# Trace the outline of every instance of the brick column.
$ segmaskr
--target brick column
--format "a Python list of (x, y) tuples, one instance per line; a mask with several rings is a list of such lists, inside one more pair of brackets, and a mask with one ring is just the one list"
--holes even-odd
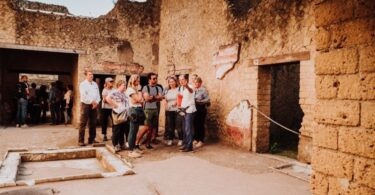
[(343, 0), (318, 1), (315, 7), (315, 19), (318, 30), (316, 38), (318, 52), (315, 65), (317, 78), (316, 83), (316, 91), (318, 100), (315, 110), (315, 120), (318, 124), (313, 133), (313, 146), (312, 165), (314, 172), (311, 183), (313, 194), (375, 194), (375, 47), (375, 11), (375, 1)]

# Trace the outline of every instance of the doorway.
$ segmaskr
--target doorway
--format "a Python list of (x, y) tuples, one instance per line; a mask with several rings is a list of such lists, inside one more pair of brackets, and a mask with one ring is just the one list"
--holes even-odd
[[(288, 64), (274, 65), (270, 67), (271, 81), (271, 118), (283, 125), (298, 132), (301, 127), (303, 113), (299, 103), (300, 79), (300, 67), (299, 63), (292, 63)], [(298, 143), (299, 139), (298, 135), (289, 132), (283, 129), (279, 126), (271, 122), (270, 127), (270, 148), (271, 152), (278, 153), (289, 157), (296, 158), (298, 153)]]
[(17, 99), (15, 98), (16, 90), (15, 84), (19, 81), (19, 75), (28, 75), (32, 79), (28, 82), (31, 87), (32, 82), (36, 84), (36, 89), (40, 88), (41, 84), (45, 85), (49, 82), (43, 83), (42, 79), (47, 75), (47, 80), (51, 81), (56, 79), (65, 86), (71, 84), (76, 87), (76, 83), (72, 83), (76, 75), (78, 58), (78, 54), (72, 53), (61, 53), (55, 52), (37, 51), (13, 49), (6, 49), (0, 48), (0, 89), (2, 95), (0, 101), (0, 111), (1, 115), (0, 120), (0, 124), (7, 126), (15, 126), (15, 121), (16, 105)]
[[(259, 80), (259, 87), (262, 92), (259, 98), (259, 102), (270, 107), (265, 109), (269, 111), (270, 117), (277, 122), (288, 128), (299, 132), (304, 114), (299, 103), (300, 81), (300, 66), (298, 62), (290, 63), (265, 66), (259, 67), (261, 74)], [(267, 125), (269, 137), (269, 152), (289, 157), (297, 159), (299, 136), (290, 132), (275, 124), (268, 121), (269, 125)]]

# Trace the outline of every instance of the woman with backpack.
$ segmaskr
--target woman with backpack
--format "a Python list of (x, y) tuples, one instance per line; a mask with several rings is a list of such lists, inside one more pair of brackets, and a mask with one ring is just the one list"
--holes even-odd
[(112, 128), (112, 142), (115, 152), (118, 152), (125, 148), (125, 142), (124, 138), (126, 130), (130, 130), (127, 127), (128, 113), (129, 105), (129, 101), (125, 94), (126, 86), (126, 81), (122, 80), (119, 80), (116, 85), (118, 89), (113, 91), (105, 97), (108, 104), (112, 106), (113, 127)]

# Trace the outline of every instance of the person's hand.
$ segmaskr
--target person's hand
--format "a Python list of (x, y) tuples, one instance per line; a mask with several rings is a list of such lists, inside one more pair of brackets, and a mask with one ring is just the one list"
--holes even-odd
[(98, 103), (94, 101), (93, 100), (92, 105), (93, 109), (96, 109), (98, 105)]

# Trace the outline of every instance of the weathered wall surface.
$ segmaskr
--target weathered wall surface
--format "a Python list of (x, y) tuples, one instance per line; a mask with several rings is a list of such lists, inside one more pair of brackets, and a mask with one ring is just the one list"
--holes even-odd
[(11, 2), (2, 0), (1, 2), (0, 0), (0, 42), (14, 43), (16, 38), (16, 28), (15, 11), (11, 8), (10, 3)]
[[(259, 97), (270, 95), (267, 85), (271, 82), (267, 75), (263, 75), (258, 66), (249, 66), (254, 58), (273, 56), (312, 50), (313, 46), (312, 38), (315, 29), (314, 25), (312, 3), (308, 1), (289, 2), (281, 1), (248, 1), (253, 3), (247, 6), (249, 10), (238, 12), (232, 9), (242, 9), (247, 7), (240, 3), (238, 7), (234, 6), (230, 7), (226, 0), (201, 0), (186, 2), (178, 2), (171, 0), (163, 0), (161, 8), (160, 41), (160, 60), (159, 73), (163, 79), (167, 76), (167, 65), (172, 64), (176, 65), (177, 74), (186, 72), (195, 73), (202, 77), (212, 99), (212, 105), (209, 110), (209, 134), (214, 135), (219, 134), (221, 138), (225, 139), (242, 147), (256, 151), (267, 151), (269, 142), (268, 122), (255, 112), (253, 116), (253, 125), (248, 129), (229, 128), (225, 122), (228, 114), (243, 100), (249, 100), (251, 104), (258, 106), (267, 114), (269, 114), (269, 98), (265, 100)], [(311, 142), (310, 130), (313, 122), (310, 109), (314, 102), (314, 93), (313, 60), (301, 62), (300, 74), (301, 78), (300, 103), (305, 113), (301, 130), (308, 139), (306, 145)], [(213, 54), (217, 52), (221, 46), (234, 43), (241, 43), (240, 60), (231, 71), (221, 80), (215, 79), (215, 68), (212, 64)], [(309, 150), (304, 158), (309, 161)], [(231, 10), (239, 14), (233, 15)]]
[(329, 0), (320, 2), (315, 5), (315, 18), (318, 29), (316, 36), (318, 52), (315, 65), (317, 77), (316, 88), (318, 100), (315, 119), (319, 126), (314, 130), (312, 163), (314, 171), (312, 179), (312, 187), (314, 194), (375, 194), (375, 48), (375, 1), (359, 1)]
[[(158, 49), (158, 42), (160, 3), (160, 0), (151, 0), (144, 3), (130, 2), (126, 0), (119, 0), (112, 11), (106, 15), (98, 18), (74, 17), (70, 15), (58, 14), (49, 14), (50, 11), (67, 13), (67, 10), (62, 7), (37, 3), (32, 3), (22, 0), (4, 0), (0, 2), (1, 13), (0, 22), (0, 43), (12, 43), (18, 45), (36, 46), (46, 48), (68, 49), (84, 51), (84, 54), (80, 54), (77, 66), (72, 73), (75, 89), (77, 89), (78, 83), (84, 79), (83, 73), (85, 68), (92, 68), (96, 74), (110, 74), (121, 75), (135, 71), (126, 68), (141, 65), (145, 68), (144, 72), (156, 71), (158, 63)], [(123, 59), (122, 49), (125, 44), (133, 53), (130, 57)], [(42, 9), (42, 12), (37, 12), (25, 10), (22, 8), (35, 9)], [(80, 109), (76, 109), (76, 115), (77, 117)], [(77, 90), (75, 94), (79, 94)]]

